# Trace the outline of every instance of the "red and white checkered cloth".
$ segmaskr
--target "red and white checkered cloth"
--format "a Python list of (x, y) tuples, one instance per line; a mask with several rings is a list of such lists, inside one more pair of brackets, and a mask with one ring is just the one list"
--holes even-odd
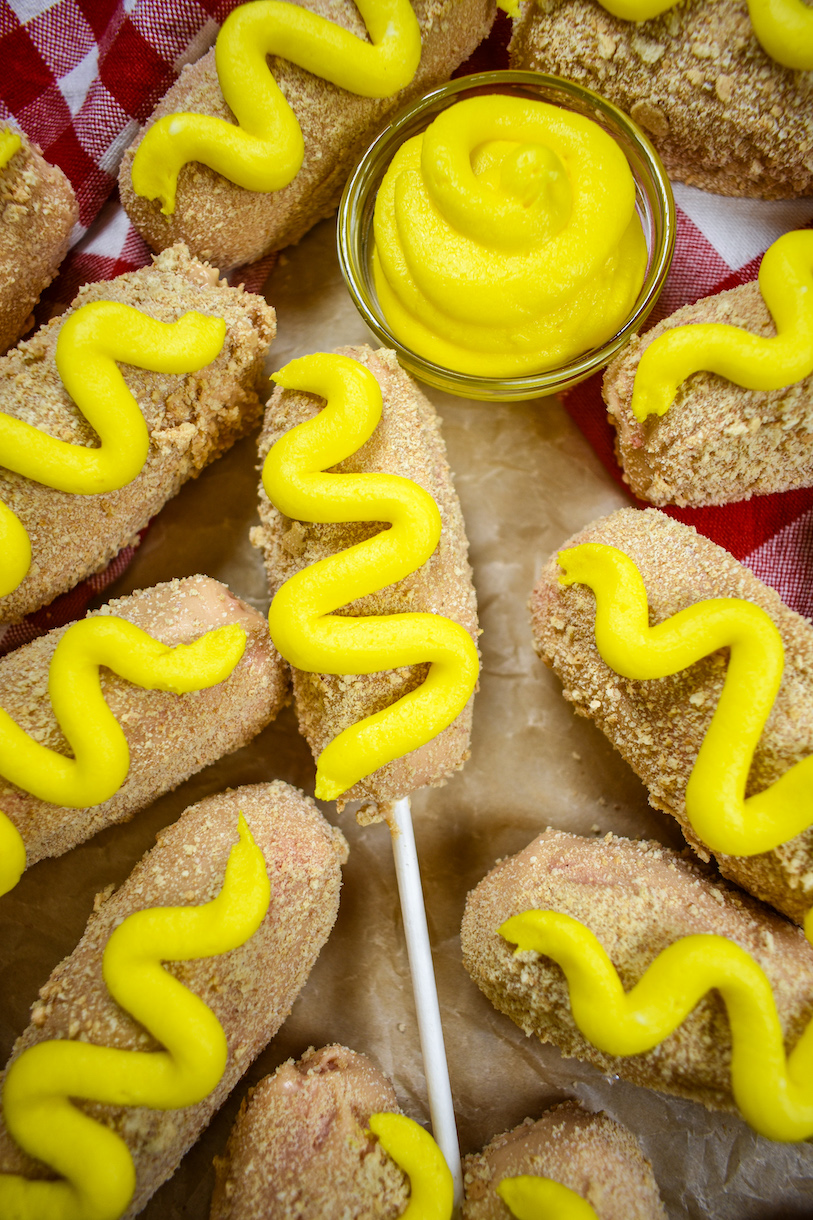
[[(184, 65), (197, 59), (214, 41), (220, 23), (238, 0), (0, 0), (0, 118), (12, 118), (71, 179), (79, 201), (80, 217), (68, 258), (39, 309), (43, 319), (70, 301), (83, 283), (110, 278), (148, 263), (149, 250), (131, 226), (113, 194), (118, 164), (125, 147)], [(652, 322), (695, 299), (755, 278), (762, 253), (781, 232), (813, 223), (813, 199), (777, 205), (725, 200), (677, 186), (678, 236), (673, 268)], [(787, 603), (813, 619), (813, 490), (757, 498), (747, 503), (706, 510), (667, 510), (725, 547), (780, 592)], [(0, 652), (83, 613), (89, 601), (122, 571), (128, 559), (124, 551), (109, 569), (0, 639)], [(620, 483), (620, 473), (613, 457), (612, 438), (600, 392), (600, 376), (570, 392), (565, 406)], [(508, 19), (501, 13), (491, 37), (457, 74), (507, 66)], [(274, 257), (230, 277), (256, 291), (263, 285), (273, 263)]]

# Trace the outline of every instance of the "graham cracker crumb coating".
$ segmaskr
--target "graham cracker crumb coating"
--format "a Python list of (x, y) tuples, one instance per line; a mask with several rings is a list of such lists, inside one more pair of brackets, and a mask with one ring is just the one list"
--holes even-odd
[(47, 163), (41, 155), (39, 148), (18, 131), (22, 141), (21, 147), (0, 170), (0, 355), (6, 352), (33, 323), (32, 311), (42, 292), (52, 281), (67, 251), (71, 232), (78, 219), (78, 210), (72, 186), (62, 170)]
[(641, 424), (630, 411), (636, 371), (645, 350), (654, 339), (672, 328), (697, 323), (719, 323), (736, 326), (762, 337), (776, 337), (776, 328), (755, 281), (680, 308), (641, 337), (635, 337), (607, 369), (602, 387), (610, 421), (616, 429), (616, 455), (624, 470), (624, 478), (635, 495), (656, 505), (674, 504), (696, 506), (723, 504), (813, 484), (813, 376), (777, 391), (747, 390), (713, 373), (698, 371), (679, 385), (674, 402), (663, 416), (650, 416)]
[[(32, 540), (32, 566), (20, 586), (0, 601), (0, 623), (17, 621), (105, 566), (123, 546), (136, 542), (138, 532), (181, 487), (252, 428), (261, 414), (260, 390), (265, 356), (276, 330), (275, 314), (262, 298), (219, 282), (217, 270), (191, 258), (183, 246), (176, 246), (155, 259), (153, 265), (109, 281), (85, 286), (74, 300), (70, 313), (91, 301), (119, 301), (167, 323), (190, 310), (224, 318), (228, 327), (223, 347), (216, 360), (198, 373), (179, 375), (157, 373), (127, 365), (118, 366), (146, 421), (151, 441), (145, 466), (134, 480), (117, 491), (91, 496), (66, 494), (5, 470), (0, 470), (0, 498), (19, 518)], [(53, 356), (62, 319), (57, 318), (0, 360), (0, 410), (68, 443), (93, 447), (99, 439), (63, 387)]]
[[(179, 176), (176, 207), (172, 216), (161, 215), (159, 201), (150, 202), (134, 193), (131, 178), (132, 162), (143, 131), (125, 153), (118, 176), (122, 202), (133, 223), (154, 251), (183, 239), (195, 253), (224, 267), (252, 262), (270, 252), (297, 242), (315, 223), (335, 211), (345, 182), (364, 150), (391, 117), (413, 99), (445, 81), (487, 35), (496, 11), (494, 0), (412, 0), (422, 33), (422, 58), (411, 85), (390, 98), (374, 99), (356, 96), (280, 58), (269, 56), (269, 69), (296, 116), (304, 137), (304, 163), (294, 180), (282, 190), (268, 193), (246, 191), (200, 163), (185, 164)], [(154, 111), (149, 123), (176, 111), (203, 113), (235, 124), (234, 114), (222, 98), (212, 50), (194, 65), (187, 67)], [(353, 0), (293, 0), (368, 42), (365, 26)]]
[[(675, 816), (692, 848), (706, 860), (710, 854), (694, 834), (686, 818), (685, 793), (691, 771), (720, 696), (727, 668), (727, 650), (718, 651), (672, 677), (648, 681), (627, 680), (614, 673), (599, 656), (595, 641), (595, 595), (584, 585), (561, 586), (555, 554), (546, 566), (530, 601), (535, 650), (563, 681), (563, 693), (578, 714), (593, 719), (647, 786), (651, 805)], [(813, 628), (732, 556), (693, 530), (652, 509), (641, 511), (629, 507), (591, 524), (560, 548), (591, 542), (615, 546), (629, 556), (640, 570), (648, 595), (651, 624), (661, 622), (685, 607), (708, 598), (731, 597), (749, 600), (764, 609), (779, 629), (786, 653), (781, 687), (756, 750), (745, 795), (764, 790), (795, 763), (813, 753)], [(720, 871), (800, 924), (813, 901), (813, 828), (771, 851), (751, 857), (715, 856)]]
[(594, 1209), (599, 1220), (667, 1220), (650, 1165), (630, 1132), (603, 1113), (588, 1113), (576, 1102), (566, 1102), (548, 1111), (536, 1122), (529, 1118), (513, 1130), (494, 1137), (482, 1152), (465, 1157), (463, 1165), (465, 1194), (462, 1220), (510, 1220), (512, 1213), (495, 1192), (503, 1178), (524, 1175), (539, 1176), (558, 1182), (586, 1200)]
[(510, 45), (510, 66), (556, 74), (595, 90), (632, 117), (655, 145), (671, 178), (718, 194), (770, 199), (801, 196), (813, 192), (813, 73), (783, 67), (767, 55), (752, 32), (747, 0), (687, 0), (654, 19), (634, 23), (616, 18), (593, 0), (525, 0)]
[(366, 1128), (373, 1113), (400, 1112), (391, 1082), (364, 1056), (337, 1044), (317, 1050), (310, 1049), (298, 1062), (291, 1059), (249, 1091), (231, 1133), (225, 1157), (215, 1159), (216, 1183), (209, 1220), (320, 1220), (331, 1215), (344, 1220), (394, 1220), (404, 1214), (410, 1190), (405, 1175)]
[[(369, 441), (357, 453), (336, 468), (336, 472), (384, 471), (413, 480), (434, 497), (442, 518), (442, 534), (437, 548), (426, 564), (396, 584), (349, 605), (340, 612), (350, 615), (388, 615), (409, 612), (427, 612), (443, 615), (464, 626), (476, 641), (478, 633), (476, 603), (464, 526), (435, 410), (410, 377), (399, 367), (394, 352), (349, 346), (339, 352), (363, 363), (381, 383), (383, 398), (383, 418)], [(293, 670), (293, 686), (299, 726), (315, 757), (344, 729), (389, 705), (425, 681), (427, 664), (368, 675), (314, 674)], [(260, 528), (252, 532), (252, 542), (263, 550), (271, 595), (292, 575), (313, 563), (379, 533), (382, 523), (311, 524), (292, 521), (275, 510), (260, 486)], [(449, 727), (420, 748), (367, 776), (341, 797), (341, 804), (353, 799), (396, 800), (425, 785), (439, 785), (462, 766), (468, 755), (473, 698)], [(272, 444), (295, 425), (317, 414), (323, 402), (315, 396), (277, 388), (268, 405), (260, 441), (260, 455), (263, 460)]]
[(465, 968), (492, 1003), (526, 1032), (558, 1046), (564, 1055), (592, 1062), (605, 1075), (618, 1074), (632, 1083), (701, 1102), (709, 1109), (735, 1110), (730, 1084), (731, 1036), (725, 1007), (717, 991), (709, 992), (675, 1031), (649, 1053), (620, 1057), (604, 1054), (586, 1040), (574, 1023), (564, 973), (550, 958), (529, 954), (513, 957), (514, 947), (496, 931), (507, 918), (531, 909), (554, 910), (578, 919), (599, 938), (628, 992), (660, 952), (678, 939), (695, 934), (721, 935), (736, 943), (758, 962), (771, 984), (788, 1052), (795, 1044), (813, 1016), (813, 951), (800, 930), (749, 897), (724, 884), (709, 882), (697, 864), (654, 842), (634, 842), (612, 836), (591, 840), (549, 829), (523, 851), (499, 864), (468, 897), (461, 935)]
[[(102, 694), (124, 733), (130, 752), (130, 766), (124, 784), (108, 801), (91, 808), (67, 808), (39, 800), (0, 777), (0, 807), (17, 828), (25, 842), (28, 866), (43, 858), (60, 855), (108, 826), (124, 821), (204, 767), (246, 744), (274, 718), (288, 698), (287, 672), (269, 637), (265, 618), (209, 577), (199, 576), (168, 582), (107, 604), (95, 614), (117, 616), (139, 627), (166, 645), (187, 644), (209, 630), (230, 622), (240, 623), (247, 635), (246, 651), (230, 676), (214, 687), (181, 695), (137, 687), (102, 666), (100, 674)], [(69, 628), (63, 626), (12, 652), (0, 662), (0, 707), (38, 743), (68, 757), (72, 754), (55, 718), (48, 694), (48, 670), (56, 645)]]
[[(187, 810), (178, 822), (158, 834), (157, 843), (113, 896), (100, 895), (78, 947), (53, 972), (32, 1009), (32, 1021), (13, 1047), (12, 1061), (30, 1046), (49, 1039), (66, 1038), (129, 1050), (159, 1050), (150, 1035), (111, 999), (100, 971), (104, 948), (113, 929), (132, 912), (155, 906), (198, 905), (212, 900), (222, 887), (228, 853), (237, 839), (238, 812), (242, 812), (265, 859), (271, 879), (271, 905), (259, 929), (243, 946), (217, 957), (166, 965), (166, 969), (210, 1007), (224, 1028), (228, 1044), (228, 1064), (218, 1087), (198, 1105), (167, 1111), (76, 1102), (77, 1106), (121, 1135), (132, 1153), (136, 1170), (136, 1193), (122, 1220), (135, 1216), (174, 1170), (231, 1090), (285, 1020), (336, 920), (341, 879), (340, 868), (348, 853), (344, 837), (324, 820), (313, 802), (283, 782), (238, 788), (209, 798)], [(49, 1176), (42, 1166), (21, 1153), (0, 1122), (0, 1172), (17, 1172), (32, 1178)]]

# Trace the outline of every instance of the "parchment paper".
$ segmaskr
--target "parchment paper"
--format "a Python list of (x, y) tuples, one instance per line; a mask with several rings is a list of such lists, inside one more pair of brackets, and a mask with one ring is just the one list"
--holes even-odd
[[(677, 826), (649, 808), (641, 785), (595, 727), (575, 717), (552, 676), (533, 654), (526, 606), (542, 562), (576, 530), (625, 501), (556, 400), (490, 406), (427, 391), (439, 411), (468, 531), (481, 617), (483, 668), (475, 709), (472, 757), (464, 771), (444, 788), (416, 793), (413, 806), (462, 1150), (475, 1151), (496, 1133), (570, 1095), (605, 1111), (632, 1128), (652, 1162), (670, 1217), (740, 1220), (813, 1215), (813, 1147), (774, 1145), (754, 1135), (742, 1121), (613, 1080), (526, 1037), (486, 1001), (461, 967), (458, 933), (466, 894), (500, 857), (522, 849), (546, 824), (588, 835), (611, 832), (683, 846)], [(211, 1157), (221, 1151), (247, 1086), (308, 1047), (338, 1041), (371, 1055), (393, 1079), (403, 1109), (422, 1122), (429, 1118), (387, 827), (357, 827), (350, 808), (340, 816), (326, 805), (326, 817), (342, 826), (351, 846), (338, 924), (289, 1020), (171, 1180), (157, 1193), (143, 1215), (151, 1220), (206, 1220), (212, 1184)], [(0, 1033), (4, 1058), (25, 1023), (39, 987), (80, 938), (97, 890), (124, 879), (159, 831), (192, 803), (225, 787), (279, 777), (313, 793), (314, 765), (289, 709), (251, 745), (196, 777), (124, 826), (108, 831), (61, 859), (38, 864), (0, 904)], [(134, 562), (109, 596), (201, 571), (222, 580), (254, 606), (268, 608), (264, 571), (247, 533), (256, 520), (257, 461), (253, 439), (242, 443), (181, 492), (154, 523)], [(334, 252), (334, 225), (326, 221), (282, 257), (265, 290), (278, 313), (279, 332), (268, 371), (295, 356), (370, 339), (342, 285)]]

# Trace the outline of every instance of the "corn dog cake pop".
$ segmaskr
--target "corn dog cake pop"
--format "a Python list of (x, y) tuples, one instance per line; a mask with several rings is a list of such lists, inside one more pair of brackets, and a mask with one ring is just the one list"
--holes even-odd
[(799, 1141), (813, 1133), (809, 1060), (813, 1046), (813, 952), (801, 931), (756, 901), (722, 883), (712, 883), (694, 862), (657, 844), (606, 837), (595, 841), (548, 829), (519, 854), (500, 863), (468, 897), (462, 930), (464, 964), (482, 992), (522, 1029), (558, 1046), (565, 1055), (587, 1060), (608, 1075), (619, 1074), (633, 1083), (699, 1101), (709, 1108), (742, 1111), (748, 1122), (769, 1139)]
[[(272, 637), (294, 668), (294, 692), (300, 727), (318, 761), (317, 795), (324, 798), (395, 800), (424, 785), (442, 783), (467, 757), (473, 692), (478, 673), (476, 608), (463, 523), (434, 409), (389, 351), (349, 348), (296, 361), (274, 377), (280, 383), (268, 406), (259, 449), (265, 460), (260, 506), (262, 525), (252, 539), (263, 550), (273, 599), (269, 619)], [(327, 396), (324, 411), (314, 393)], [(394, 528), (382, 531), (381, 522), (390, 520)]]
[(595, 90), (633, 118), (655, 145), (671, 178), (722, 195), (772, 199), (808, 195), (813, 189), (813, 112), (809, 103), (813, 62), (813, 18), (804, 0), (786, 0), (770, 6), (744, 0), (695, 0), (677, 5), (665, 0), (556, 0), (543, 4), (528, 0), (520, 5), (509, 50), (511, 67), (553, 73)]
[(25, 135), (0, 122), (0, 355), (13, 345), (32, 323), (32, 311), (42, 292), (54, 277), (67, 251), (71, 231), (78, 218), (78, 209), (71, 184), (59, 168), (48, 164)]
[(275, 315), (262, 299), (219, 282), (216, 270), (197, 261), (181, 245), (157, 257), (153, 266), (82, 289), (68, 314), (53, 321), (3, 359), (0, 404), (0, 532), (3, 544), (0, 565), (0, 622), (17, 621), (104, 566), (182, 486), (251, 427), (261, 411), (258, 393), (265, 354), (275, 332)]
[[(801, 924), (813, 902), (813, 840), (810, 771), (813, 748), (813, 629), (722, 548), (655, 510), (624, 509), (587, 527), (549, 561), (531, 599), (534, 644), (541, 658), (556, 671), (576, 712), (594, 719), (648, 787), (651, 804), (676, 817), (693, 849), (706, 859), (712, 852), (722, 873)], [(597, 622), (607, 625), (600, 648), (609, 658), (609, 638), (623, 641), (608, 664), (597, 646)], [(638, 664), (621, 656), (626, 646), (637, 653)]]
[[(115, 1220), (136, 1215), (175, 1168), (234, 1085), (286, 1018), (335, 921), (346, 842), (321, 816), (314, 804), (288, 785), (276, 782), (241, 788), (203, 800), (166, 831), (116, 894), (99, 898), (81, 942), (42, 987), (28, 1027), (16, 1043), (4, 1083), (4, 1123), (0, 1128), (0, 1211), (21, 1216), (90, 1214)], [(16, 1132), (25, 1152), (11, 1138)]]
[[(665, 1220), (666, 1216), (650, 1166), (632, 1134), (604, 1113), (589, 1113), (572, 1101), (554, 1107), (535, 1122), (529, 1119), (512, 1130), (494, 1137), (482, 1152), (464, 1158), (466, 1196), (463, 1206), (463, 1220), (509, 1220), (510, 1216), (523, 1214), (507, 1208), (513, 1197), (535, 1201), (538, 1207), (562, 1205), (562, 1216), (569, 1216), (564, 1204), (569, 1203), (573, 1220)], [(579, 1210), (578, 1201), (587, 1205)]]
[[(21, 868), (45, 857), (60, 855), (105, 827), (127, 819), (203, 767), (246, 744), (276, 715), (288, 696), (287, 674), (269, 638), (264, 618), (211, 578), (199, 576), (167, 583), (112, 602), (81, 622), (57, 629), (0, 660), (0, 778), (0, 824), (3, 892), (15, 884)], [(55, 674), (55, 655), (80, 632), (83, 640)], [(96, 627), (103, 631), (97, 644), (87, 636)], [(136, 661), (144, 672), (132, 672)]]
[(607, 369), (602, 390), (616, 434), (616, 452), (634, 494), (658, 506), (670, 503), (695, 506), (729, 503), (761, 494), (808, 486), (813, 482), (813, 231), (798, 231), (783, 235), (765, 252), (758, 280), (683, 307), (642, 336), (636, 336)]
[(308, 229), (335, 209), (349, 171), (386, 120), (411, 99), (447, 80), (487, 34), (496, 11), (493, 0), (374, 0), (313, 0), (295, 4), (267, 0), (238, 7), (224, 23), (216, 48), (183, 72), (123, 158), (119, 179), (122, 202), (136, 228), (155, 251), (183, 239), (193, 252), (224, 267), (246, 263), (299, 240)]

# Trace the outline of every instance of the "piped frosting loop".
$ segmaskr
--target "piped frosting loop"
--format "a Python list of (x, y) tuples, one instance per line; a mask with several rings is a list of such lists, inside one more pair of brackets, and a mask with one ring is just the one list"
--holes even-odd
[(519, 1175), (503, 1178), (495, 1189), (516, 1220), (598, 1220), (597, 1214), (588, 1201), (574, 1191), (554, 1180), (536, 1175)]
[(370, 1116), (369, 1127), (387, 1153), (408, 1176), (410, 1183), (410, 1197), (406, 1210), (401, 1213), (401, 1220), (451, 1220), (454, 1192), (452, 1175), (436, 1142), (418, 1123), (404, 1115), (388, 1112), (381, 1112)]

